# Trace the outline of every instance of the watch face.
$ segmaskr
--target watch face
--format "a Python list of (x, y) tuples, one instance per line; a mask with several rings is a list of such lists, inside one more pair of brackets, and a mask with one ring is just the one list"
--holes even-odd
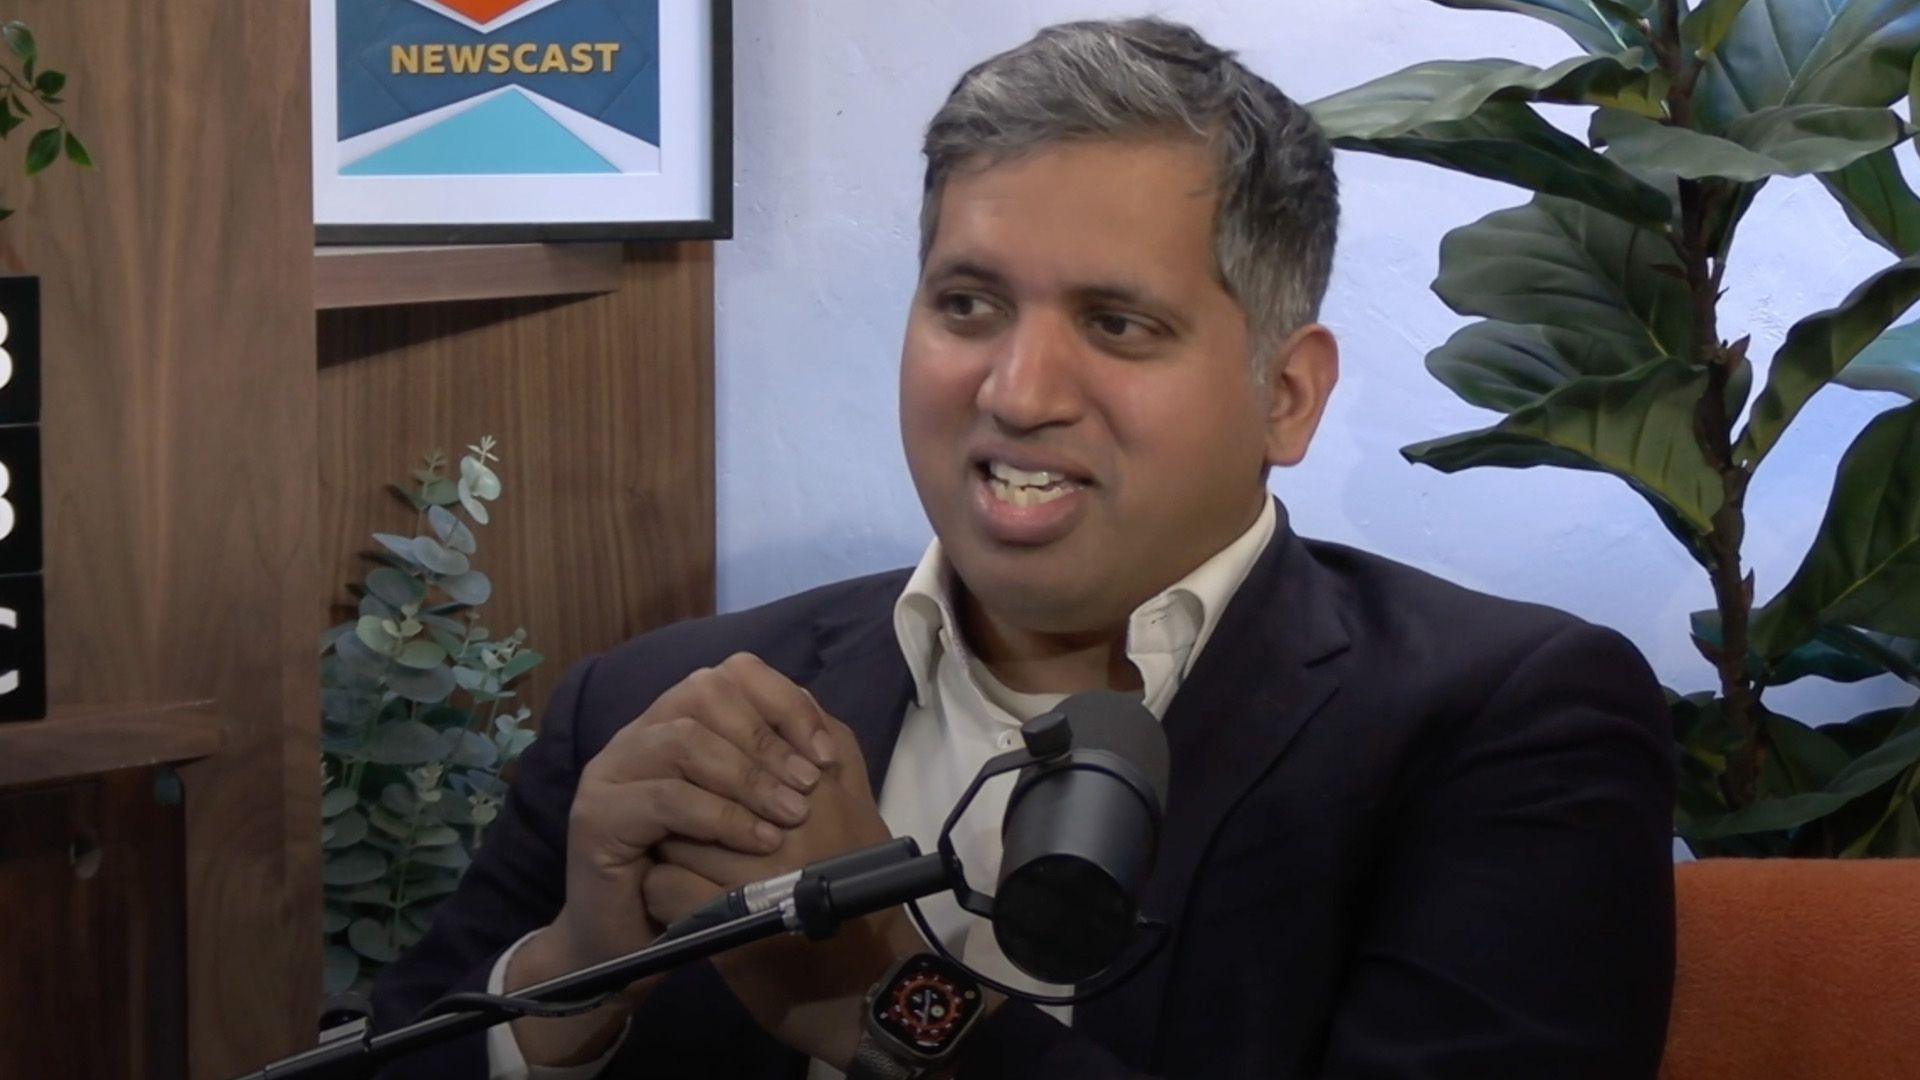
[(883, 1031), (916, 1053), (936, 1057), (946, 1052), (981, 1009), (981, 993), (973, 981), (934, 955), (911, 957), (875, 998), (872, 1007), (873, 1018)]

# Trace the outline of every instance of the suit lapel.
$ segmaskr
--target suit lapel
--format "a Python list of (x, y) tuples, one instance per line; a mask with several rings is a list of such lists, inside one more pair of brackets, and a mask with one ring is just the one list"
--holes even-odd
[(1273, 539), (1228, 606), (1198, 661), (1169, 706), (1164, 722), (1170, 753), (1170, 787), (1155, 866), (1141, 903), (1143, 913), (1165, 920), (1171, 928), (1168, 944), (1144, 971), (1110, 994), (1081, 1006), (1074, 1025), (1113, 1049), (1134, 1067), (1150, 1067), (1173, 957), (1181, 947), (1182, 919), (1189, 892), (1217, 829), (1250, 789), (1273, 768), (1299, 729), (1325, 705), (1338, 686), (1347, 636), (1331, 581), (1289, 526), (1284, 506)]
[(901, 652), (892, 624), (893, 604), (907, 580), (905, 572), (885, 577), (862, 601), (825, 614), (814, 626), (819, 668), (805, 685), (822, 707), (852, 729), (865, 760), (872, 791), (877, 799), (913, 692), (912, 675)]

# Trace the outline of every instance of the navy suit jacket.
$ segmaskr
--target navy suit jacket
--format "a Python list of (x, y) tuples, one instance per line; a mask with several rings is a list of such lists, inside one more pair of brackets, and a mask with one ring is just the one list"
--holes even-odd
[[(1170, 944), (1131, 982), (1077, 1009), (1070, 1029), (1027, 1004), (1010, 1002), (969, 1036), (960, 1077), (1116, 1077), (1653, 1078), (1668, 1018), (1673, 956), (1671, 849), (1672, 758), (1663, 697), (1643, 659), (1623, 637), (1552, 609), (1488, 597), (1355, 549), (1298, 538), (1284, 518), (1164, 715), (1172, 770), (1161, 847), (1141, 908), (1171, 924)], [(500, 952), (560, 910), (569, 805), (583, 765), (658, 695), (693, 671), (745, 649), (797, 681), (857, 734), (877, 793), (913, 690), (890, 618), (905, 570), (829, 585), (757, 609), (664, 627), (573, 668), (555, 693), (504, 808), (459, 889), (440, 908), (428, 936), (384, 972), (374, 989), (375, 1028), (386, 1031), (451, 989), (481, 989)], [(605, 1078), (800, 1078), (806, 1062), (761, 1032), (708, 964), (677, 971), (648, 997)], [(484, 1042), (474, 1035), (397, 1062), (388, 1076), (485, 1077)]]

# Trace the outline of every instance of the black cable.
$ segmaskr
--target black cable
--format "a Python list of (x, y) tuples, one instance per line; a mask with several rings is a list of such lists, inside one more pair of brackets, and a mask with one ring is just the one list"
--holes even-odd
[(508, 995), (497, 995), (480, 992), (459, 992), (444, 996), (423, 1009), (415, 1018), (415, 1022), (446, 1013), (472, 1010), (513, 1017), (528, 1016), (543, 1018), (559, 1018), (582, 1014), (601, 1007), (614, 995), (611, 991), (592, 998), (561, 1002), (544, 1002)]

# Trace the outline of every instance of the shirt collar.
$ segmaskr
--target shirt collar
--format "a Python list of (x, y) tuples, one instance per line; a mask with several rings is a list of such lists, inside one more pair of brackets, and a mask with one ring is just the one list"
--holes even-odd
[[(1159, 652), (1182, 656), (1174, 678), (1183, 678), (1213, 633), (1227, 605), (1273, 537), (1278, 521), (1273, 499), (1267, 497), (1255, 522), (1242, 534), (1182, 578), (1142, 603), (1130, 616), (1127, 649), (1130, 658)], [(931, 541), (894, 606), (894, 625), (898, 642), (913, 678), (917, 704), (929, 708), (935, 667), (942, 650), (951, 650), (964, 659), (969, 655), (958, 629), (952, 598), (952, 572), (937, 538)]]

